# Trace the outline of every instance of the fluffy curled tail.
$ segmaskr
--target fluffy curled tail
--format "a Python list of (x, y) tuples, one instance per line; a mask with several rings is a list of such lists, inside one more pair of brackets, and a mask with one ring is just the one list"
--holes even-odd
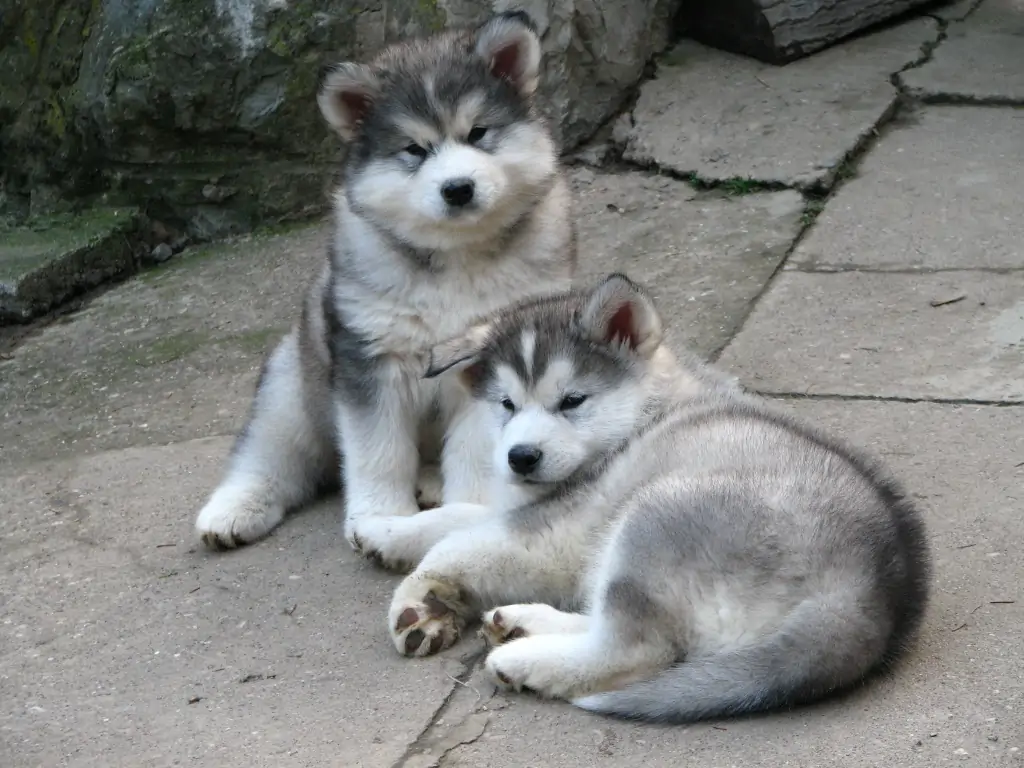
[(889, 658), (894, 645), (891, 622), (862, 610), (850, 610), (843, 600), (812, 599), (800, 604), (777, 631), (748, 646), (687, 660), (668, 669), (652, 679), (628, 685), (623, 689), (582, 697), (571, 702), (584, 710), (632, 719), (666, 723), (681, 723), (750, 713), (809, 702), (856, 683)]

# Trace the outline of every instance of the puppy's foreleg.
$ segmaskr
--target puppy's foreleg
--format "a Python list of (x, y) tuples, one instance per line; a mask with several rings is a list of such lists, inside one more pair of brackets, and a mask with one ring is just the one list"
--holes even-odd
[(357, 402), (341, 396), (335, 406), (343, 457), (343, 479), (346, 511), (345, 537), (357, 551), (361, 549), (361, 526), (364, 520), (377, 516), (410, 516), (420, 511), (415, 494), (419, 461), (417, 435), (420, 405), (417, 383), (396, 364), (385, 362), (374, 371), (375, 392), (372, 402)]
[(309, 400), (310, 391), (326, 391), (326, 382), (305, 380), (309, 373), (303, 369), (299, 345), (299, 330), (293, 330), (274, 350), (266, 361), (246, 425), (236, 440), (226, 475), (198, 514), (195, 526), (202, 541), (212, 549), (232, 548), (255, 541), (265, 536), (282, 521), (287, 510), (308, 503), (330, 476), (336, 459), (329, 413), (319, 413), (317, 403)]
[(442, 392), (442, 402), (448, 426), (444, 438), (442, 458), (443, 496), (445, 504), (489, 504), (488, 494), (493, 474), (491, 459), (493, 439), (491, 416), (487, 411), (487, 405), (471, 399), (464, 391), (454, 391), (450, 388), (457, 385), (449, 384)]
[(409, 516), (367, 516), (360, 521), (358, 534), (361, 552), (390, 570), (405, 572), (419, 564), (428, 551), (447, 536), (457, 531), (477, 525), (496, 513), (484, 506), (473, 504), (447, 504)]
[(518, 602), (543, 602), (565, 605), (575, 596), (582, 564), (574, 554), (552, 545), (559, 532), (549, 530), (550, 538), (537, 535), (525, 536), (511, 530), (498, 519), (452, 533), (427, 552), (415, 571), (403, 580), (395, 592), (388, 616), (388, 626), (395, 646), (403, 655), (420, 656), (434, 653), (453, 644), (468, 625), (478, 619), (480, 611), (499, 605)]

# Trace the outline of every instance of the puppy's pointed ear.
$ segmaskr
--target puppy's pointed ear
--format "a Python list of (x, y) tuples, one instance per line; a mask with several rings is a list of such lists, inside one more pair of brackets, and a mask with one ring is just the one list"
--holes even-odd
[(580, 315), (580, 321), (585, 333), (599, 343), (626, 349), (644, 358), (650, 358), (661, 344), (663, 338), (662, 323), (653, 302), (642, 288), (624, 275), (615, 273), (609, 276), (592, 292)]
[(480, 367), (480, 355), (491, 331), (491, 323), (482, 323), (472, 327), (463, 334), (435, 345), (430, 351), (424, 378), (433, 378), (451, 370), (457, 370), (467, 382), (475, 377), (475, 369)]
[(541, 43), (534, 23), (524, 11), (513, 11), (496, 15), (482, 25), (477, 32), (476, 52), (486, 63), (496, 77), (507, 80), (524, 96), (532, 96), (539, 83), (541, 56)]
[(351, 62), (344, 62), (328, 68), (321, 74), (317, 102), (324, 119), (345, 141), (351, 141), (357, 135), (359, 127), (379, 95), (381, 83), (371, 68), (365, 65)]

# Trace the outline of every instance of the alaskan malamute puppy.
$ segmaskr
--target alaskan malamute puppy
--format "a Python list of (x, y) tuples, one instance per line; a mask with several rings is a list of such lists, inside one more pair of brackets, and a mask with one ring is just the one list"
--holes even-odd
[(389, 614), (389, 630), (399, 653), (419, 657), (449, 646), (482, 611), (484, 635), (496, 645), (485, 666), (501, 684), (571, 701), (586, 710), (654, 721), (687, 721), (799, 704), (850, 686), (897, 657), (919, 627), (929, 594), (930, 566), (923, 522), (899, 487), (859, 453), (783, 414), (694, 359), (676, 359), (662, 343), (662, 322), (644, 290), (617, 274), (593, 290), (528, 301), (434, 349), (427, 375), (459, 380), (491, 418), (496, 484), (490, 508), (456, 504), (393, 521), (365, 545), (391, 560), (390, 533), (404, 540), (400, 557), (419, 564), (397, 589)]
[(266, 360), (247, 424), (238, 439), (225, 477), (199, 514), (195, 527), (211, 548), (233, 547), (259, 539), (280, 523), (286, 512), (310, 501), (319, 489), (338, 483), (340, 470), (347, 512), (345, 535), (356, 546), (362, 522), (376, 515), (413, 515), (418, 511), (417, 480), (421, 444), (443, 436), (442, 474), (444, 502), (483, 502), (491, 450), (483, 446), (490, 432), (466, 414), (470, 399), (455, 383), (422, 379), (424, 351), (508, 302), (568, 288), (576, 260), (568, 190), (558, 166), (556, 146), (532, 102), (540, 74), (541, 46), (533, 25), (523, 12), (499, 14), (480, 26), (390, 46), (369, 64), (341, 63), (326, 73), (317, 99), (324, 118), (349, 146), (341, 186), (334, 198), (335, 225), (326, 265), (306, 296), (300, 321)]

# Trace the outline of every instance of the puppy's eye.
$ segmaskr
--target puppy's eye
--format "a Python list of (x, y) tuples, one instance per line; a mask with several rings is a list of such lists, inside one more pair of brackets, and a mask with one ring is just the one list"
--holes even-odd
[(507, 397), (503, 397), (501, 402), (502, 407), (507, 411), (511, 413), (515, 413), (515, 405), (511, 399)]
[(574, 393), (565, 396), (559, 403), (559, 410), (564, 411), (572, 410), (583, 404), (586, 400), (588, 396), (580, 394)]
[(425, 148), (417, 144), (411, 144), (405, 147), (403, 151), (408, 154), (419, 159), (425, 159), (428, 153)]
[(475, 144), (482, 140), (488, 131), (487, 127), (481, 126), (474, 126), (469, 132), (467, 138), (468, 143), (476, 145)]

